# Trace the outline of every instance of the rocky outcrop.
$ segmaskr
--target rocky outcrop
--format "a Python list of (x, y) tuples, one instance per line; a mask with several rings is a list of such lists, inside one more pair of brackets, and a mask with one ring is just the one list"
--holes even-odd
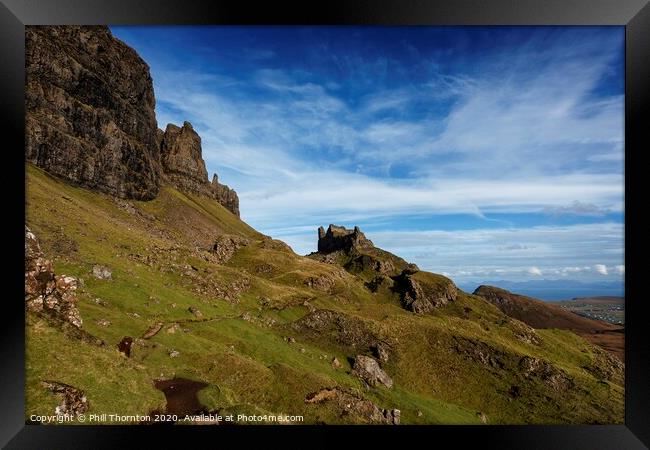
[(104, 26), (27, 26), (26, 32), (26, 160), (73, 183), (123, 198), (153, 199), (159, 192), (160, 157), (156, 139), (157, 126), (154, 109), (155, 103), (152, 81), (148, 66), (134, 50), (112, 36), (110, 30)]
[(41, 383), (43, 387), (49, 390), (60, 398), (60, 404), (54, 409), (54, 414), (59, 415), (69, 414), (74, 416), (85, 413), (89, 407), (89, 403), (85, 394), (82, 390), (64, 383), (53, 381), (42, 381)]
[(341, 250), (346, 252), (353, 248), (364, 248), (373, 247), (373, 243), (367, 239), (359, 227), (355, 226), (353, 230), (346, 229), (345, 227), (330, 224), (326, 232), (322, 225), (318, 230), (318, 252), (326, 254)]
[(234, 235), (219, 235), (216, 240), (211, 251), (215, 256), (217, 261), (222, 264), (228, 261), (234, 254), (237, 250), (248, 245), (250, 241), (248, 239)]
[(226, 185), (219, 183), (217, 174), (214, 174), (211, 184), (212, 188), (212, 196), (222, 205), (238, 217), (240, 217), (239, 204), (239, 199), (235, 190), (230, 188)]
[(565, 391), (573, 387), (574, 384), (572, 379), (562, 370), (547, 362), (537, 358), (528, 356), (524, 356), (519, 363), (519, 368), (522, 374), (528, 378), (537, 378), (541, 380), (550, 387), (557, 391)]
[(364, 421), (373, 424), (388, 424), (397, 425), (400, 423), (401, 411), (398, 409), (381, 409), (371, 401), (363, 398), (356, 394), (337, 388), (325, 388), (310, 394), (305, 399), (305, 404), (320, 404), (328, 402), (333, 403), (341, 410), (342, 415), (353, 416), (354, 419)]
[(188, 121), (180, 127), (169, 123), (165, 131), (157, 129), (153, 85), (148, 66), (135, 51), (114, 37), (106, 26), (27, 26), (26, 31), (26, 160), (75, 184), (122, 198), (150, 200), (157, 196), (162, 183), (170, 183), (181, 190), (213, 198), (239, 217), (239, 200), (235, 191), (219, 183), (216, 175), (209, 181), (202, 155), (200, 138)]
[(168, 124), (162, 138), (160, 150), (162, 164), (166, 178), (182, 190), (199, 193), (208, 190), (207, 182), (208, 176), (204, 161), (202, 158), (201, 139), (190, 123), (186, 121), (181, 128), (173, 124)]
[(352, 373), (363, 380), (371, 386), (375, 386), (381, 384), (390, 389), (393, 385), (393, 380), (380, 367), (377, 361), (373, 358), (363, 355), (357, 355), (354, 362)]
[(159, 129), (158, 138), (160, 145), (160, 152), (165, 181), (183, 191), (213, 198), (233, 213), (239, 217), (239, 200), (235, 191), (218, 182), (218, 177), (215, 173), (211, 182), (209, 182), (205, 163), (202, 157), (201, 139), (189, 122), (185, 121), (181, 127), (169, 123), (163, 133)]
[(418, 280), (412, 274), (411, 268), (405, 270), (398, 276), (393, 278), (394, 282), (393, 290), (399, 293), (404, 308), (418, 314), (424, 314), (429, 313), (436, 308), (455, 300), (457, 296), (457, 290), (452, 281), (438, 275), (435, 283), (428, 280)]
[(82, 320), (77, 305), (77, 299), (75, 293), (77, 286), (77, 280), (73, 277), (62, 275), (55, 275), (51, 261), (45, 258), (36, 236), (25, 226), (25, 300), (27, 309), (37, 313), (45, 313), (70, 324), (77, 328), (81, 328)]

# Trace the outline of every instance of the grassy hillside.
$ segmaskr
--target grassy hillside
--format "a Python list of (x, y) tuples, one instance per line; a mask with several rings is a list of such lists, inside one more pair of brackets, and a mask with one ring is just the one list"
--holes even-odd
[[(623, 423), (623, 374), (597, 370), (604, 364), (602, 351), (569, 331), (535, 330), (510, 318), (482, 298), (461, 292), (456, 299), (424, 316), (402, 309), (399, 298), (389, 290), (369, 291), (365, 277), (358, 277), (337, 266), (294, 254), (287, 245), (258, 233), (214, 201), (165, 188), (153, 202), (124, 201), (72, 186), (55, 179), (32, 165), (27, 166), (27, 224), (39, 239), (45, 255), (53, 260), (56, 273), (76, 276), (84, 281), (77, 293), (84, 329), (107, 343), (103, 348), (70, 337), (42, 317), (27, 315), (27, 414), (51, 414), (58, 400), (39, 383), (43, 380), (57, 380), (85, 391), (92, 413), (143, 414), (165, 408), (165, 396), (154, 387), (153, 380), (183, 377), (208, 383), (198, 396), (205, 408), (222, 412), (262, 412), (304, 415), (305, 423), (365, 423), (368, 419), (333, 402), (306, 403), (309, 394), (335, 387), (354, 396), (370, 400), (380, 408), (401, 409), (401, 423), (440, 424), (511, 423)], [(388, 348), (388, 361), (381, 365), (394, 381), (394, 388), (368, 387), (350, 371), (356, 354), (373, 354), (377, 341)], [(227, 235), (239, 243), (224, 254), (212, 251), (213, 244)], [(116, 346), (125, 335), (136, 338), (130, 359), (119, 352)], [(99, 263), (112, 271), (111, 280), (93, 278), (91, 271)], [(139, 339), (152, 325), (163, 323), (159, 332), (149, 339)], [(433, 284), (444, 278), (420, 272), (417, 276)], [(342, 366), (335, 369), (331, 362), (335, 356)]]

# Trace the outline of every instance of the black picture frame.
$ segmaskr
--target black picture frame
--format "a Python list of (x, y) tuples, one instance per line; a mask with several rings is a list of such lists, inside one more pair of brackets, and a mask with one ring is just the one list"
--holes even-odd
[[(2, 184), (4, 188), (5, 230), (6, 283), (2, 292), (1, 360), (3, 376), (1, 385), (2, 415), (0, 422), (0, 444), (9, 448), (122, 448), (142, 438), (152, 447), (154, 440), (165, 439), (164, 449), (179, 441), (190, 445), (200, 439), (222, 446), (226, 437), (241, 443), (251, 438), (280, 438), (284, 444), (297, 431), (303, 445), (331, 440), (333, 445), (347, 445), (349, 436), (360, 433), (382, 443), (386, 438), (408, 439), (412, 442), (453, 443), (454, 447), (472, 442), (484, 448), (511, 448), (628, 449), (647, 448), (650, 444), (650, 388), (647, 299), (643, 298), (643, 280), (645, 245), (635, 238), (645, 231), (641, 216), (644, 205), (643, 183), (644, 177), (643, 153), (649, 149), (647, 113), (650, 105), (650, 6), (649, 0), (401, 0), (303, 2), (299, 5), (243, 0), (200, 1), (196, 0), (115, 0), (0, 0), (0, 100), (4, 129), (2, 141)], [(626, 322), (626, 387), (625, 425), (525, 426), (275, 427), (229, 427), (40, 426), (24, 424), (24, 306), (20, 299), (21, 277), (15, 263), (24, 253), (21, 242), (24, 231), (24, 158), (20, 150), (24, 145), (24, 25), (105, 24), (116, 25), (173, 24), (434, 25), (624, 25), (626, 30), (625, 145), (625, 208)], [(334, 431), (346, 433), (345, 440), (331, 438)]]

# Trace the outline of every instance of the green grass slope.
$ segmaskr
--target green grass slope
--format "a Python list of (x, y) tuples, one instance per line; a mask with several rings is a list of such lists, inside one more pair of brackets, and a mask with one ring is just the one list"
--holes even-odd
[[(363, 418), (343, 412), (333, 402), (305, 403), (305, 397), (321, 389), (336, 387), (374, 402), (379, 408), (400, 409), (402, 424), (480, 424), (481, 412), (489, 423), (623, 423), (623, 379), (618, 374), (606, 375), (596, 369), (601, 353), (583, 339), (565, 330), (534, 330), (506, 316), (482, 298), (461, 292), (456, 300), (435, 310), (432, 314), (420, 316), (401, 308), (399, 299), (388, 290), (369, 291), (365, 280), (336, 266), (294, 254), (286, 245), (260, 234), (213, 201), (165, 188), (153, 202), (123, 201), (63, 183), (34, 166), (27, 165), (27, 224), (39, 239), (45, 256), (53, 260), (56, 273), (76, 276), (84, 281), (77, 293), (84, 329), (107, 342), (102, 348), (71, 338), (41, 318), (28, 313), (26, 337), (26, 414), (52, 414), (58, 400), (39, 383), (43, 380), (55, 380), (84, 390), (92, 413), (144, 414), (165, 408), (165, 396), (153, 386), (154, 379), (184, 377), (209, 383), (198, 395), (205, 407), (225, 414), (238, 411), (304, 415), (304, 423), (363, 423)], [(388, 345), (390, 358), (381, 367), (394, 379), (394, 388), (368, 387), (350, 372), (352, 358), (360, 353), (372, 354), (372, 348), (345, 341), (350, 333), (361, 340), (371, 337)], [(301, 319), (317, 310), (330, 310), (355, 326), (321, 333), (300, 325)], [(224, 262), (209, 251), (219, 235), (237, 236), (248, 242)], [(521, 365), (526, 357), (536, 358), (554, 369), (528, 375)], [(137, 338), (130, 359), (117, 351), (117, 343), (125, 336)], [(95, 279), (91, 274), (94, 264), (106, 265), (113, 272), (110, 280)], [(153, 324), (163, 322), (162, 330), (148, 340), (139, 339)], [(558, 377), (572, 380), (569, 389), (556, 382)], [(342, 363), (339, 369), (330, 365), (334, 356)], [(187, 310), (191, 307), (200, 309), (200, 318)], [(433, 283), (437, 276), (421, 274)]]

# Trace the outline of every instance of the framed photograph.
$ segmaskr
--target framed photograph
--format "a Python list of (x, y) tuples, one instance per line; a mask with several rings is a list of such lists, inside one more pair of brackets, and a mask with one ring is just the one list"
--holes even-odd
[[(641, 278), (644, 245), (639, 224), (643, 194), (642, 156), (648, 145), (650, 10), (647, 1), (349, 1), (300, 6), (226, 1), (3, 2), (0, 6), (4, 122), (10, 259), (24, 255), (24, 304), (7, 294), (3, 349), (3, 415), (1, 443), (9, 448), (112, 448), (130, 445), (134, 436), (161, 443), (258, 439), (328, 439), (331, 431), (365, 439), (437, 439), (492, 448), (642, 449), (650, 445), (647, 315)], [(9, 264), (8, 284), (20, 290), (19, 274)]]

